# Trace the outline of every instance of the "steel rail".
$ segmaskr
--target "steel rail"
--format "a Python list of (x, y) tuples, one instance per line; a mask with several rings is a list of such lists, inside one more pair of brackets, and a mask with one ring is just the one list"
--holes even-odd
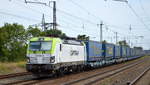
[(23, 72), (21, 73), (16, 73), (4, 75), (0, 75), (0, 80), (3, 79), (15, 77), (27, 75), (31, 75), (31, 73), (27, 72)]
[[(104, 79), (118, 73), (122, 71), (132, 67), (143, 62), (144, 61), (146, 60), (143, 60), (135, 63), (133, 63), (129, 65), (128, 64), (124, 66), (126, 67), (117, 68), (104, 72), (97, 73), (93, 75), (83, 78), (77, 80), (71, 81), (68, 82), (63, 84), (64, 85), (69, 85), (81, 82), (85, 80), (87, 80), (95, 77), (98, 76), (105, 74), (109, 74), (103, 77), (99, 78), (98, 78), (95, 80), (91, 81), (87, 83), (86, 84), (86, 85), (90, 85), (96, 82)], [(111, 74), (111, 72), (112, 72), (112, 73)]]
[(128, 83), (128, 85), (135, 85), (138, 81), (139, 80), (150, 70), (150, 66), (142, 72), (139, 76), (135, 78), (132, 82)]

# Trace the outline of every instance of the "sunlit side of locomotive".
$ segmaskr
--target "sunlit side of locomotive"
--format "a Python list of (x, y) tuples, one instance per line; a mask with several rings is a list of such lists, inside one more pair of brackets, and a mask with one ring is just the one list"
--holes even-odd
[(27, 66), (26, 64), (27, 71), (37, 74), (35, 73), (41, 73), (52, 72), (57, 71), (63, 68), (63, 70), (65, 69), (69, 70), (74, 67), (71, 66), (75, 66), (84, 65), (85, 61), (85, 56), (86, 56), (84, 43), (78, 41), (72, 40), (63, 40), (59, 38), (47, 37), (37, 37), (30, 39), (30, 40), (27, 52)]

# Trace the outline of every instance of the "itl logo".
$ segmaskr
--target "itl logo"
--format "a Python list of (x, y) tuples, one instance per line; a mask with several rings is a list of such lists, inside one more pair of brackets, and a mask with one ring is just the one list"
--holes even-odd
[(79, 55), (79, 51), (73, 50), (71, 50), (70, 53), (71, 56), (75, 55)]

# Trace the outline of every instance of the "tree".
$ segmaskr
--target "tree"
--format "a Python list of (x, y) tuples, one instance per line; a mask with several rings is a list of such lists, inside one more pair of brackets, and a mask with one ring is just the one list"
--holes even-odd
[(122, 45), (130, 47), (126, 41), (127, 40), (122, 40), (124, 41), (119, 41), (119, 45)]
[(79, 40), (89, 40), (89, 36), (83, 35), (78, 35), (77, 38)]
[(47, 30), (45, 35), (47, 36), (54, 37), (66, 38), (68, 36), (64, 33), (61, 32), (63, 31), (56, 29), (49, 29), (51, 30)]
[(141, 47), (133, 47), (136, 49), (143, 50), (143, 48)]
[(104, 39), (102, 43), (106, 44), (108, 42), (105, 40)]
[(29, 38), (32, 37), (39, 37), (41, 35), (41, 31), (36, 27), (34, 28), (30, 26), (29, 26), (27, 30), (27, 34)]
[(0, 51), (1, 55), (0, 60), (3, 61), (16, 61), (20, 59), (24, 59), (25, 54), (26, 50), (26, 46), (25, 45), (27, 40), (26, 31), (22, 25), (18, 25), (17, 23), (11, 24), (6, 23), (3, 27), (0, 27)]

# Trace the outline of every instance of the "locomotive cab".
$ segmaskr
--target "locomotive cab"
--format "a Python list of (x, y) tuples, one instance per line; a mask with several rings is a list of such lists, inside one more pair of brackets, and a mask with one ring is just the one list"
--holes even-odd
[(59, 53), (61, 52), (58, 52), (61, 45), (60, 41), (62, 41), (58, 38), (46, 37), (36, 37), (31, 39), (30, 39), (27, 51), (27, 63), (26, 67), (27, 71), (35, 73), (38, 72), (38, 73), (41, 72), (47, 72), (51, 71), (56, 68), (55, 64), (58, 62), (57, 59), (59, 57)]

